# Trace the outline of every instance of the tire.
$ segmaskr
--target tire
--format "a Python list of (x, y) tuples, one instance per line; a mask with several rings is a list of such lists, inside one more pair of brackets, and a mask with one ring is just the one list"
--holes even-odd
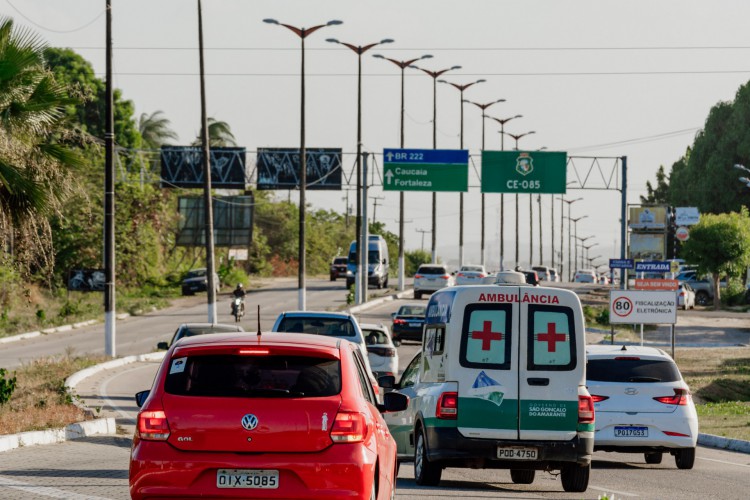
[(588, 486), (590, 471), (590, 464), (583, 466), (573, 463), (564, 466), (561, 471), (561, 479), (564, 491), (569, 492), (585, 492)]
[(645, 462), (648, 464), (660, 464), (662, 461), (663, 453), (661, 452), (648, 452), (644, 454), (645, 458)]
[(387, 288), (389, 283), (389, 278), (390, 277), (386, 276), (383, 287)]
[(415, 291), (414, 294), (415, 299), (421, 299), (422, 297), (422, 292)]
[(695, 459), (695, 448), (683, 448), (685, 449), (680, 449), (675, 452), (675, 459), (676, 465), (678, 469), (692, 469), (694, 465)]
[(336, 281), (336, 276), (332, 274), (330, 276), (330, 281)]
[(534, 470), (511, 469), (510, 473), (513, 483), (518, 484), (532, 484), (534, 480), (536, 471)]
[(377, 283), (377, 287), (378, 289), (382, 289), (384, 285), (384, 282), (378, 279)]
[(424, 436), (424, 432), (420, 431), (417, 437), (417, 441), (415, 449), (415, 457), (414, 466), (415, 480), (416, 484), (423, 486), (437, 486), (440, 482), (442, 471), (442, 467), (429, 461), (427, 456), (426, 445), (426, 440)]
[(701, 291), (696, 294), (696, 298), (695, 299), (697, 304), (702, 306), (706, 306), (710, 304), (710, 299), (708, 295), (705, 291)]

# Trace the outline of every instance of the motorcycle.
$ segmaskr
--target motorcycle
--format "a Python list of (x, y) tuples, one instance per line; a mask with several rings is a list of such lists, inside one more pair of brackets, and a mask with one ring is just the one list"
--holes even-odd
[(242, 297), (234, 297), (232, 304), (232, 314), (234, 317), (236, 322), (240, 322), (241, 317), (244, 315), (244, 301)]

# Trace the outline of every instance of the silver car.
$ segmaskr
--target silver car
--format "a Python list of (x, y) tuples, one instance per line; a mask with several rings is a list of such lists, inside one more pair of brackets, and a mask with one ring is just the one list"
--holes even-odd
[(448, 271), (444, 264), (421, 264), (414, 276), (414, 298), (421, 299), (423, 294), (429, 294), (446, 287), (453, 286), (455, 283), (453, 276)]
[(463, 265), (457, 272), (455, 278), (455, 285), (469, 285), (482, 284), (484, 279), (488, 274), (486, 271), (484, 266), (480, 265)]

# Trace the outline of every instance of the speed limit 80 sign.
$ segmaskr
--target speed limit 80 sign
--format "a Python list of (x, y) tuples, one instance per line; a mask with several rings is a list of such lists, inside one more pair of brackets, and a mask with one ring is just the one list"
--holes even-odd
[(610, 290), (610, 323), (645, 324), (676, 324), (677, 296), (676, 291), (616, 290)]

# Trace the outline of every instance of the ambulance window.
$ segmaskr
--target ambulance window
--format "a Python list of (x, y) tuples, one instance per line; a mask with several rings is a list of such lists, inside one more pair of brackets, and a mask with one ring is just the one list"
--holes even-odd
[(576, 365), (576, 343), (574, 319), (572, 309), (565, 307), (529, 304), (528, 309), (529, 313), (528, 322), (528, 337), (527, 362), (529, 370), (566, 371), (574, 369)]
[(444, 351), (445, 337), (445, 327), (443, 326), (438, 327), (434, 326), (430, 326), (425, 329), (425, 334), (424, 351), (426, 356), (442, 355)]
[(484, 368), (506, 370), (510, 369), (511, 352), (512, 304), (471, 304), (466, 306), (464, 313), (460, 352), (460, 364), (465, 367)]

